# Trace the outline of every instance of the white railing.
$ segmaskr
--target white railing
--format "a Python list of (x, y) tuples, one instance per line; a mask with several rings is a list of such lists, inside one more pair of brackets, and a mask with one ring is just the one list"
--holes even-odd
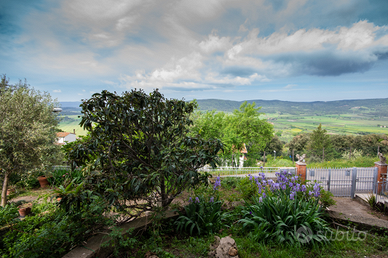
[(206, 168), (202, 168), (198, 171), (205, 171), (213, 175), (214, 176), (243, 176), (245, 175), (262, 173), (266, 174), (266, 177), (275, 177), (275, 173), (278, 172), (285, 171), (285, 170), (290, 172), (294, 174), (296, 174), (296, 168), (294, 167), (218, 167), (214, 169), (204, 167)]

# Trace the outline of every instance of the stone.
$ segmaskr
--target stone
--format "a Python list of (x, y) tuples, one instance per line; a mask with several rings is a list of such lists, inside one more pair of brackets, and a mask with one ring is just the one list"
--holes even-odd
[(228, 252), (229, 255), (233, 257), (237, 256), (238, 252), (236, 248), (232, 247), (231, 247)]
[(220, 238), (220, 243), (217, 248), (216, 250), (215, 257), (218, 258), (238, 258), (237, 252), (238, 253), (236, 244), (234, 239), (229, 236), (228, 236), (221, 239)]

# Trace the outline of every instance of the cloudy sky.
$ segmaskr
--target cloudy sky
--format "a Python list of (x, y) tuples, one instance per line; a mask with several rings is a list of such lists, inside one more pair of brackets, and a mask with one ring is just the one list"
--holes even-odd
[(219, 0), (61, 0), (0, 0), (0, 74), (5, 74), (14, 82), (25, 78), (34, 88), (48, 92), (60, 101), (78, 101), (104, 89), (120, 92), (134, 88), (142, 88), (148, 92), (158, 87), (167, 98), (203, 99), (213, 98), (234, 100), (273, 99), (296, 101), (325, 101), (345, 99), (388, 98), (388, 0), (241, 0), (237, 1)]

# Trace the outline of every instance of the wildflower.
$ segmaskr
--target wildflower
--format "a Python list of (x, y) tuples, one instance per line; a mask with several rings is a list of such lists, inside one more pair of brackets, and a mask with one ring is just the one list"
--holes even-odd
[[(263, 198), (267, 197), (266, 196), (265, 191), (262, 195)], [(260, 198), (261, 198), (261, 197), (260, 196)]]
[(249, 180), (252, 181), (252, 175), (251, 174), (247, 175), (249, 176)]
[(218, 176), (213, 187), (213, 190), (216, 191), (217, 189), (217, 187), (221, 186), (221, 181), (219, 176)]
[(211, 197), (210, 200), (210, 202), (214, 202), (214, 197)]
[(282, 190), (286, 190), (286, 185), (284, 184), (280, 187), (282, 187)]
[(315, 191), (314, 194), (315, 197), (319, 197), (320, 196), (320, 192), (319, 191)]
[[(263, 199), (261, 196), (259, 199), (259, 203), (260, 203), (264, 200)], [(263, 195), (264, 195), (264, 194), (263, 193)]]
[(309, 195), (311, 196), (315, 193), (313, 191), (309, 191)]
[(249, 214), (252, 215), (252, 212), (250, 210)]
[(189, 198), (189, 203), (192, 203), (192, 197)]
[(196, 197), (195, 200), (196, 203), (199, 203), (200, 202), (198, 197)]
[(295, 192), (291, 192), (290, 196), (290, 200), (294, 200)]
[(303, 192), (305, 192), (307, 188), (306, 187), (305, 185), (302, 185), (301, 190)]

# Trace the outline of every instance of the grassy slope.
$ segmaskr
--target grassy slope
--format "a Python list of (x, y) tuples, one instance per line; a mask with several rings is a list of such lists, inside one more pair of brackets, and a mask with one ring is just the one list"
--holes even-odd
[[(265, 113), (262, 117), (274, 124), (275, 131), (282, 131), (281, 140), (288, 142), (296, 135), (300, 133), (310, 132), (315, 129), (321, 123), (323, 127), (330, 133), (339, 134), (365, 134), (369, 133), (384, 134), (388, 134), (388, 128), (382, 128), (377, 125), (388, 126), (388, 99), (371, 99), (369, 100), (348, 100), (324, 102), (295, 102), (255, 100), (256, 105), (262, 107), (261, 111)], [(219, 111), (230, 112), (239, 107), (242, 102), (236, 101), (214, 100), (197, 100), (200, 110), (212, 110), (214, 109)], [(253, 102), (253, 100), (247, 102)]]

